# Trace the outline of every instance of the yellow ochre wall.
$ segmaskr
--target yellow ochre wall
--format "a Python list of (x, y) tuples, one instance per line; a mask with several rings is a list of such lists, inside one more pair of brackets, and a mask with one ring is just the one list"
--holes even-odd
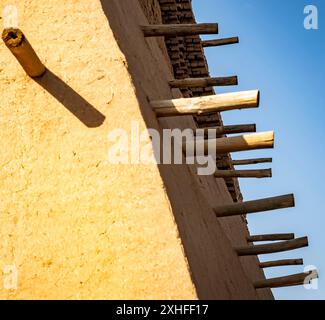
[[(101, 298), (108, 299), (196, 299), (197, 295), (190, 274), (168, 198), (157, 166), (131, 165), (112, 165), (108, 163), (108, 133), (115, 128), (122, 128), (130, 132), (130, 120), (139, 121), (141, 131), (145, 127), (125, 59), (115, 40), (99, 0), (36, 0), (0, 0), (0, 10), (8, 4), (17, 5), (19, 12), (19, 25), (49, 70), (43, 78), (36, 81), (29, 78), (2, 42), (0, 46), (0, 138), (2, 145), (0, 156), (0, 299), (87, 299)], [(18, 276), (17, 289), (7, 288), (8, 268), (17, 268)]]
[[(144, 39), (139, 25), (161, 21), (159, 5), (156, 0), (37, 0), (0, 0), (0, 9), (9, 4), (17, 6), (19, 11), (19, 25), (49, 70), (41, 79), (34, 80), (29, 78), (3, 43), (0, 44), (0, 131), (2, 147), (0, 154), (0, 299), (257, 299), (272, 299), (271, 290), (254, 290), (253, 281), (265, 278), (256, 257), (239, 258), (233, 247), (247, 245), (248, 230), (242, 218), (216, 219), (212, 206), (233, 203), (223, 179), (197, 176), (195, 167), (184, 165), (113, 165), (108, 162), (108, 151), (112, 144), (107, 137), (116, 128), (127, 130), (130, 140), (131, 122), (138, 122), (141, 131), (147, 128), (196, 128), (192, 116), (158, 120), (149, 105), (150, 100), (177, 98), (181, 93), (177, 90), (171, 90), (167, 81), (174, 78), (163, 39)], [(13, 288), (13, 275), (17, 269), (17, 287)], [(151, 148), (149, 137), (144, 142)]]

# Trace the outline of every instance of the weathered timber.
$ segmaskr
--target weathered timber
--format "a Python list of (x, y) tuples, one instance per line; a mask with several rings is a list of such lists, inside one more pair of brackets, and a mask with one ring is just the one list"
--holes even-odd
[(2, 38), (5, 44), (12, 53), (16, 58), (27, 74), (31, 77), (40, 77), (45, 73), (46, 69), (42, 63), (34, 50), (24, 35), (21, 30), (12, 28), (4, 29), (2, 34)]
[(318, 278), (318, 275), (316, 270), (312, 271), (309, 271), (309, 272), (292, 275), (288, 276), (269, 279), (256, 281), (254, 282), (254, 286), (256, 289), (269, 288), (277, 288), (289, 286), (296, 286), (301, 285), (308, 284), (314, 279)]
[(259, 264), (260, 268), (269, 268), (283, 266), (299, 265), (303, 265), (304, 263), (303, 259), (286, 259), (282, 260), (262, 262)]
[(152, 25), (148, 25), (140, 26), (143, 32), (145, 37), (149, 37), (170, 36), (168, 37), (177, 36), (187, 36), (205, 34), (218, 34), (218, 23), (203, 23), (201, 24), (174, 24)]
[(305, 247), (309, 246), (308, 245), (308, 237), (302, 237), (304, 238), (299, 238), (297, 239), (274, 243), (262, 245), (256, 245), (245, 247), (239, 247), (235, 249), (236, 251), (239, 256), (247, 256), (264, 254), (268, 254), (281, 252), (293, 250)]
[(256, 235), (248, 236), (247, 239), (248, 242), (255, 242), (272, 241), (278, 241), (287, 240), (291, 240), (295, 238), (295, 234), (293, 233), (288, 233), (284, 234), (274, 234)]
[(215, 172), (214, 176), (217, 178), (271, 178), (272, 176), (272, 170), (270, 169), (261, 169), (259, 170), (219, 170)]
[(274, 148), (274, 134), (271, 130), (270, 132), (259, 133), (255, 134), (232, 137), (226, 137), (222, 138), (210, 139), (205, 140), (199, 137), (194, 141), (190, 141), (184, 142), (183, 146), (183, 150), (189, 154), (194, 154), (198, 150), (202, 151), (203, 150), (207, 153), (214, 155), (217, 154), (224, 154), (234, 152), (246, 151), (253, 150)]
[(217, 217), (224, 217), (249, 214), (280, 209), (295, 207), (294, 194), (290, 194), (286, 195), (258, 200), (250, 201), (239, 203), (235, 203), (228, 205), (219, 206), (214, 208), (214, 211)]
[(213, 40), (206, 40), (201, 42), (203, 47), (209, 47), (222, 46), (226, 45), (235, 44), (239, 43), (239, 38), (237, 37), (232, 37), (230, 38), (219, 39)]
[(183, 115), (191, 115), (225, 111), (240, 109), (255, 108), (259, 107), (260, 95), (259, 90), (253, 90), (251, 91), (247, 91), (214, 95), (205, 96), (193, 98), (184, 98), (168, 100), (163, 100), (151, 101), (151, 105), (158, 117), (169, 117)]
[(204, 128), (199, 131), (198, 132), (197, 136), (203, 136), (203, 134), (205, 138), (216, 136), (221, 136), (226, 134), (230, 134), (247, 133), (256, 132), (256, 124), (245, 124), (243, 125), (238, 125), (222, 126), (218, 126), (214, 127)]
[(208, 77), (204, 78), (188, 78), (176, 80), (169, 81), (169, 85), (173, 88), (195, 88), (202, 87), (200, 88), (215, 86), (231, 86), (238, 85), (238, 80), (237, 76), (232, 76), (228, 77), (216, 77), (212, 78)]
[(232, 160), (232, 164), (235, 165), (248, 165), (257, 164), (268, 163), (272, 163), (272, 158), (258, 158), (256, 159), (252, 159), (236, 160)]

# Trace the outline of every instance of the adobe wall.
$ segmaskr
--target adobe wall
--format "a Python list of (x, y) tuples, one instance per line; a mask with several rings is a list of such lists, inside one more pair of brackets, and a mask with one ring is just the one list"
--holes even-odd
[(168, 50), (161, 39), (144, 39), (138, 26), (160, 18), (158, 2), (144, 1), (145, 9), (137, 1), (101, 0), (60, 1), (0, 0), (1, 9), (7, 4), (17, 5), (20, 15), (20, 26), (49, 70), (44, 77), (36, 81), (26, 76), (21, 68), (5, 46), (0, 44), (0, 79), (1, 113), (0, 132), (3, 150), (0, 154), (0, 219), (0, 267), (3, 271), (0, 282), (6, 282), (5, 266), (16, 266), (18, 273), (18, 285), (16, 289), (0, 289), (1, 299), (248, 299), (271, 298), (270, 291), (255, 291), (251, 281), (264, 276), (258, 271), (256, 258), (237, 259), (233, 246), (244, 242), (247, 229), (241, 217), (219, 222), (212, 213), (212, 202), (229, 203), (232, 199), (225, 183), (211, 178), (200, 179), (195, 174), (195, 168), (180, 166), (113, 165), (108, 162), (109, 132), (119, 127), (130, 133), (130, 121), (138, 121), (141, 130), (147, 127), (154, 128), (194, 127), (198, 124), (190, 117), (169, 119), (158, 122), (149, 105), (150, 100), (181, 96), (181, 92), (170, 90), (167, 80), (173, 78), (173, 66), (169, 59)]
[[(209, 76), (208, 64), (206, 60), (199, 36), (193, 36), (189, 37), (180, 37), (166, 38), (165, 41), (172, 67), (173, 73), (173, 77), (180, 79), (188, 77), (204, 77)], [(159, 3), (163, 23), (194, 23), (196, 22), (193, 12), (191, 0), (140, 0), (140, 4), (144, 7), (144, 11), (150, 23), (160, 23), (159, 14), (157, 20), (152, 20), (156, 15), (151, 13), (156, 11), (157, 3)], [(197, 177), (195, 168), (192, 172), (196, 179), (201, 191), (211, 207), (217, 206), (223, 203), (242, 201), (242, 197), (237, 179), (216, 179), (212, 177)], [(231, 242), (232, 246), (243, 246), (248, 245), (246, 237), (249, 233), (247, 227), (247, 222), (245, 217), (231, 217), (233, 218), (221, 219), (219, 221), (226, 235)], [(191, 125), (182, 118), (174, 118), (172, 127), (186, 128), (190, 127), (197, 128), (216, 126), (222, 124), (222, 120), (219, 113), (215, 113), (207, 116), (189, 117)], [(253, 280), (265, 278), (263, 272), (258, 266), (258, 259), (255, 257), (239, 258), (240, 262), (249, 278)], [(185, 97), (191, 97), (214, 94), (214, 89), (210, 87), (205, 88), (183, 89), (181, 94)], [(217, 165), (219, 169), (233, 169), (229, 162), (230, 155), (220, 156), (217, 160)], [(273, 299), (271, 291), (267, 289), (257, 291), (258, 297), (262, 299)], [(236, 50), (236, 46), (232, 49)]]
[[(113, 128), (122, 128), (130, 132), (130, 120), (138, 121), (141, 131), (145, 126), (123, 54), (119, 49), (99, 1), (44, 0), (38, 1), (9, 1), (18, 6), (20, 14), (20, 26), (50, 71), (38, 83), (28, 78), (5, 46), (0, 44), (1, 122), (0, 132), (4, 150), (0, 153), (1, 172), (0, 187), (0, 235), (0, 266), (15, 265), (18, 271), (18, 290), (4, 290), (1, 284), (0, 297), (6, 299), (51, 299), (94, 298), (115, 299), (184, 298), (195, 299), (197, 295), (190, 277), (186, 260), (160, 174), (156, 166), (126, 165), (108, 165), (109, 133)], [(0, 284), (9, 276), (1, 274)], [(0, 0), (0, 8), (9, 2)]]

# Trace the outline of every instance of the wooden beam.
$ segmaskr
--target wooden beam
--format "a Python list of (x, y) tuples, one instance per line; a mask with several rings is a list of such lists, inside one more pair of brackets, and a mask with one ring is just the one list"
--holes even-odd
[(299, 265), (303, 265), (304, 263), (303, 259), (284, 259), (286, 260), (281, 260), (273, 261), (263, 262), (259, 264), (260, 268), (269, 268), (282, 266)]
[(235, 203), (228, 205), (219, 206), (214, 208), (214, 211), (217, 217), (224, 217), (240, 215), (244, 215), (254, 213), (267, 211), (294, 207), (295, 205), (294, 197), (293, 193), (288, 195), (280, 196), (258, 200), (239, 203)]
[(305, 247), (309, 246), (308, 245), (308, 237), (302, 237), (304, 238), (300, 238), (292, 240), (262, 245), (256, 245), (245, 247), (239, 247), (235, 249), (238, 255), (241, 256), (247, 256), (264, 254), (268, 254), (281, 252), (293, 250)]
[(288, 233), (286, 234), (272, 234), (258, 235), (248, 236), (247, 239), (248, 242), (255, 242), (272, 241), (277, 241), (292, 240), (295, 238), (295, 234), (293, 233)]
[(200, 78), (190, 78), (175, 80), (169, 81), (169, 85), (173, 88), (195, 88), (199, 87), (222, 86), (231, 86), (238, 85), (238, 77), (236, 76), (231, 76), (229, 77), (218, 77), (210, 78), (212, 77)]
[(248, 165), (257, 164), (268, 163), (272, 163), (272, 158), (257, 158), (259, 159), (255, 159), (239, 160), (232, 160), (232, 164), (235, 165)]
[(232, 38), (228, 38), (213, 40), (206, 40), (201, 42), (203, 47), (207, 47), (222, 46), (231, 44), (235, 44), (239, 43), (239, 38), (237, 37), (230, 37)]
[[(212, 127), (208, 128), (204, 128), (201, 137), (203, 134), (205, 138), (208, 138), (210, 132), (210, 137), (217, 136), (221, 136), (227, 134), (236, 134), (241, 133), (256, 132), (256, 124), (243, 124), (245, 125), (240, 125), (220, 126)], [(197, 134), (197, 136), (200, 136), (200, 135)]]
[(2, 34), (2, 38), (5, 44), (12, 53), (16, 58), (27, 74), (31, 77), (37, 77), (41, 76), (45, 73), (46, 69), (42, 63), (32, 47), (24, 35), (21, 30), (12, 28), (4, 29)]
[(281, 277), (263, 280), (255, 281), (253, 286), (257, 289), (268, 288), (276, 288), (290, 286), (294, 286), (307, 284), (311, 282), (311, 280), (318, 278), (318, 274), (316, 270), (315, 271), (311, 271), (304, 273), (297, 274), (284, 277)]
[(260, 170), (219, 170), (215, 172), (214, 176), (217, 178), (271, 178), (272, 176), (272, 170), (270, 169), (262, 169)]
[(260, 94), (258, 90), (253, 90), (251, 91), (247, 91), (214, 95), (191, 98), (184, 98), (169, 100), (165, 100), (151, 101), (151, 105), (158, 117), (167, 117), (183, 115), (191, 115), (225, 111), (250, 108), (256, 108), (259, 106)]
[[(271, 130), (270, 132), (259, 133), (255, 134), (247, 135), (232, 137), (228, 137), (212, 139), (205, 140), (201, 138), (197, 138), (196, 141), (188, 141), (184, 142), (183, 147), (184, 151), (188, 154), (195, 154), (196, 150), (203, 150), (207, 153), (227, 154), (227, 153), (244, 151), (273, 148), (274, 146), (274, 134)], [(210, 149), (213, 147), (213, 150)]]
[(172, 24), (154, 25), (150, 25), (140, 26), (143, 32), (145, 37), (150, 37), (167, 36), (171, 37), (176, 36), (187, 36), (205, 34), (218, 34), (218, 23), (203, 23), (201, 24)]

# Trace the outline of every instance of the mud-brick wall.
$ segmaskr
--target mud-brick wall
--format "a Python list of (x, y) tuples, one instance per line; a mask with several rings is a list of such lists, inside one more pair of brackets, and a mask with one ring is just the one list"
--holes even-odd
[(0, 0), (0, 9), (9, 4), (17, 6), (19, 13), (19, 25), (49, 70), (38, 80), (30, 79), (4, 45), (0, 44), (0, 136), (3, 146), (0, 158), (0, 297), (4, 299), (247, 299), (271, 298), (270, 292), (255, 291), (251, 281), (265, 277), (257, 267), (257, 258), (238, 259), (233, 246), (245, 244), (246, 229), (240, 218), (226, 221), (217, 220), (213, 214), (212, 201), (222, 204), (233, 201), (224, 182), (208, 178), (200, 180), (191, 166), (165, 165), (112, 164), (108, 160), (108, 151), (112, 145), (107, 135), (115, 129), (125, 129), (130, 140), (132, 120), (139, 124), (139, 130), (197, 126), (192, 117), (177, 118), (158, 121), (149, 104), (150, 100), (176, 97), (182, 94), (169, 88), (168, 81), (174, 77), (165, 44), (161, 40), (144, 38), (139, 26), (159, 18), (161, 11), (156, 2), (146, 2), (145, 12), (138, 1), (101, 0), (38, 0)]
[[(16, 5), (19, 13), (19, 25), (48, 69), (47, 73), (41, 79), (35, 80), (29, 78), (2, 42), (0, 45), (0, 133), (3, 149), (0, 155), (0, 299), (169, 299), (182, 298), (195, 299), (197, 294), (191, 278), (187, 262), (161, 176), (157, 166), (131, 165), (111, 165), (108, 160), (109, 141), (108, 134), (115, 129), (124, 129), (130, 138), (131, 121), (138, 123), (140, 132), (146, 128), (124, 54), (120, 49), (100, 1), (48, 0), (29, 1), (25, 0), (10, 1), (0, 0), (0, 12), (6, 4)], [(118, 17), (133, 21), (142, 13), (135, 1), (130, 1), (128, 9), (117, 6), (113, 13)], [(158, 127), (157, 121), (153, 120), (152, 127)]]
[[(166, 38), (165, 40), (173, 70), (174, 77), (178, 79), (202, 77), (209, 77), (209, 73), (208, 64), (206, 60), (199, 36), (188, 36), (186, 37), (174, 37)], [(187, 0), (157, 0), (160, 5), (160, 9), (163, 23), (168, 24), (187, 24), (196, 23), (192, 7), (191, 1)], [(214, 113), (204, 116), (199, 116), (195, 117), (196, 124), (200, 128), (222, 125), (222, 120), (219, 113)], [(193, 97), (215, 94), (214, 88), (210, 87), (200, 88), (182, 89), (182, 93), (184, 97)], [(241, 201), (242, 197), (237, 179), (230, 178), (225, 180), (228, 189), (231, 194), (234, 201)], [(217, 166), (221, 169), (233, 169), (230, 160), (230, 155), (220, 155), (217, 160)], [(156, 22), (158, 24), (159, 18)]]
[[(170, 62), (174, 79), (181, 79), (189, 77), (206, 77), (210, 75), (208, 65), (199, 36), (188, 36), (184, 37), (175, 37), (165, 38), (165, 42)], [(196, 23), (191, 0), (139, 0), (150, 23), (179, 24), (187, 24)], [(226, 179), (222, 181), (219, 179), (201, 177), (197, 181), (204, 191), (203, 192), (212, 207), (228, 199), (227, 193), (229, 192), (233, 201), (242, 201), (242, 197), (237, 179)], [(245, 238), (248, 233), (245, 216), (220, 220), (221, 224), (230, 240), (234, 246), (247, 245)], [(195, 126), (200, 128), (213, 126), (222, 125), (222, 119), (220, 113), (214, 113), (206, 116), (200, 116), (194, 117)], [(255, 257), (240, 259), (243, 266), (252, 279), (256, 279), (256, 277), (264, 277), (263, 273), (258, 266), (258, 259)], [(207, 88), (190, 88), (181, 90), (183, 97), (192, 97), (206, 95), (215, 94), (214, 88), (209, 87)], [(231, 158), (229, 154), (225, 156), (220, 156), (217, 160), (217, 166), (221, 169), (234, 169), (230, 163)], [(261, 298), (268, 298), (272, 297), (270, 290), (259, 290), (258, 293)], [(174, 123), (175, 127), (186, 128), (182, 120)], [(159, 4), (161, 17), (151, 13), (157, 10)]]

